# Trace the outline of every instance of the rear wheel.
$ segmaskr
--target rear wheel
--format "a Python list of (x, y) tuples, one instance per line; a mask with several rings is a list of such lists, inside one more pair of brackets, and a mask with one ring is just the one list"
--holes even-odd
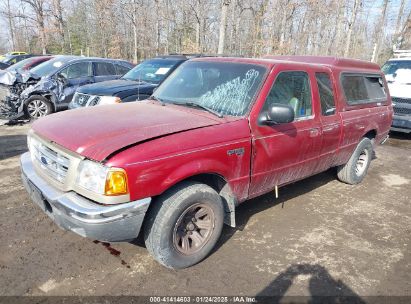
[(24, 108), (26, 115), (27, 116), (32, 119), (37, 119), (41, 117), (43, 117), (51, 113), (52, 113), (52, 107), (48, 99), (42, 96), (38, 96), (36, 95), (31, 97), (25, 102), (25, 106)]
[(144, 229), (146, 247), (158, 262), (169, 268), (178, 269), (189, 267), (201, 261), (208, 255), (215, 245), (219, 238), (223, 227), (224, 210), (221, 198), (214, 189), (206, 185), (198, 183), (184, 182), (175, 188), (170, 190), (153, 202), (153, 205), (148, 214)]
[(340, 181), (350, 184), (357, 184), (361, 182), (364, 178), (367, 173), (368, 169), (370, 165), (373, 154), (373, 148), (372, 141), (368, 138), (363, 138), (357, 146), (355, 150), (349, 160), (345, 165), (342, 165), (337, 168), (337, 174)]

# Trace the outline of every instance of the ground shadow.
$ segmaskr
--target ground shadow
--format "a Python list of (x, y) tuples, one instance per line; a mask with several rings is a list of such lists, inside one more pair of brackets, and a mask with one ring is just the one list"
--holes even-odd
[(309, 281), (308, 286), (310, 295), (306, 298), (302, 299), (299, 297), (304, 303), (359, 303), (367, 303), (362, 299), (352, 290), (340, 280), (335, 280), (323, 266), (316, 264), (294, 264), (289, 267), (283, 272), (280, 273), (271, 283), (258, 293), (256, 298), (262, 303), (282, 303), (293, 302), (293, 297), (285, 297), (285, 295), (292, 285), (294, 280), (300, 275), (309, 276)]
[(410, 140), (411, 138), (411, 133), (399, 132), (394, 131), (390, 131), (389, 136), (389, 138), (403, 140)]
[(0, 160), (2, 160), (13, 157), (17, 155), (19, 155), (27, 151), (28, 150), (27, 145), (27, 136), (25, 135), (7, 135), (3, 136), (0, 136)]
[(262, 212), (277, 205), (281, 204), (282, 208), (286, 208), (286, 202), (293, 198), (303, 195), (336, 179), (336, 169), (332, 168), (324, 172), (305, 179), (301, 181), (290, 184), (281, 188), (279, 192), (279, 198), (276, 198), (274, 192), (269, 193), (253, 199), (246, 201), (238, 206), (236, 209), (236, 229), (225, 225), (221, 236), (213, 252), (217, 251), (221, 246), (233, 236), (235, 232), (239, 230), (242, 231), (245, 227), (252, 216), (260, 212)]

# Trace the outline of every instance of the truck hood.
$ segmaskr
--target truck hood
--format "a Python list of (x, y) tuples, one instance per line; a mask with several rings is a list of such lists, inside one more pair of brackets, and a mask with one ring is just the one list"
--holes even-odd
[(140, 91), (144, 92), (147, 90), (153, 91), (151, 90), (158, 85), (148, 83), (122, 79), (117, 80), (105, 81), (83, 86), (77, 89), (78, 92), (83, 94), (105, 96), (112, 96), (121, 92), (128, 91), (136, 91), (136, 92)]
[(87, 158), (99, 161), (103, 161), (120, 149), (145, 141), (178, 132), (219, 124), (224, 120), (213, 119), (190, 109), (171, 105), (164, 106), (153, 102), (140, 102), (85, 108), (56, 113), (40, 119), (33, 124), (32, 128), (35, 133), (50, 141), (58, 144)]

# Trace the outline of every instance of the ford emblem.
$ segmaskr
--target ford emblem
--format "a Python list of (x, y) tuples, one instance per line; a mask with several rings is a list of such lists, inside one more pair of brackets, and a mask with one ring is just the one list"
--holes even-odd
[(41, 161), (44, 165), (48, 165), (48, 163), (47, 159), (43, 156), (42, 155), (40, 159)]

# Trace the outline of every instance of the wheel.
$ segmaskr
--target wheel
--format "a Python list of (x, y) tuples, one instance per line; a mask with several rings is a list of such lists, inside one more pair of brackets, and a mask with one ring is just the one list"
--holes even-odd
[(220, 237), (223, 225), (224, 213), (223, 204), (221, 198), (214, 189), (204, 184), (192, 182), (184, 182), (154, 200), (148, 213), (144, 228), (144, 237), (146, 246), (149, 251), (159, 263), (169, 268), (176, 269), (182, 269), (193, 265), (204, 259), (211, 251)]
[(34, 95), (29, 98), (25, 103), (25, 107), (24, 108), (26, 116), (32, 119), (37, 119), (52, 113), (52, 107), (50, 103), (46, 98), (42, 96)]
[(348, 184), (357, 184), (361, 182), (364, 178), (367, 173), (368, 169), (370, 165), (373, 154), (373, 148), (372, 141), (368, 138), (363, 138), (359, 143), (356, 148), (349, 160), (345, 165), (342, 165), (337, 168), (337, 173), (339, 180)]

